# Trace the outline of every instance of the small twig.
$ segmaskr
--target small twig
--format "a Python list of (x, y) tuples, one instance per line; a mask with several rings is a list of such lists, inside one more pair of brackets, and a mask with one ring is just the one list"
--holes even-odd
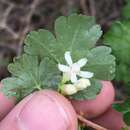
[(13, 9), (14, 5), (15, 4), (10, 3), (10, 5), (6, 10), (3, 15), (2, 22), (5, 23), (6, 23), (6, 21), (8, 17), (11, 10)]
[[(6, 21), (7, 23), (7, 19), (11, 10), (13, 9), (14, 5), (15, 4), (9, 3), (10, 5), (5, 11), (3, 14), (2, 18), (0, 20), (0, 29), (5, 29), (11, 34), (14, 39), (17, 39), (18, 37), (17, 33), (14, 32), (11, 28), (7, 26)], [(3, 0), (2, 2), (4, 2)]]
[(17, 53), (17, 55), (20, 55), (22, 50), (22, 46), (25, 36), (28, 32), (30, 28), (30, 24), (31, 18), (33, 14), (34, 13), (37, 6), (39, 2), (39, 0), (34, 0), (30, 7), (30, 11), (27, 16), (25, 20), (26, 24), (26, 26), (24, 30), (20, 33), (20, 38), (19, 45)]
[(95, 1), (93, 0), (89, 0), (90, 12), (92, 16), (96, 16)]
[(18, 38), (18, 34), (14, 32), (11, 28), (6, 25), (6, 23), (2, 22), (0, 22), (0, 29), (5, 29), (12, 35), (13, 39), (17, 39)]
[(90, 121), (79, 115), (77, 115), (79, 120), (84, 123), (87, 124), (85, 125), (95, 129), (96, 130), (109, 130), (105, 128)]
[(0, 0), (0, 2), (4, 3), (5, 4), (11, 4), (11, 2), (9, 1), (4, 0)]
[(80, 0), (80, 4), (83, 11), (85, 15), (89, 15), (89, 13), (86, 6), (86, 0)]
[(17, 39), (19, 36), (18, 34), (13, 31), (10, 27), (6, 26), (5, 26), (4, 30), (5, 29), (12, 35), (13, 39)]
[(119, 100), (121, 101), (114, 101), (113, 104), (120, 104), (124, 103), (124, 100)]

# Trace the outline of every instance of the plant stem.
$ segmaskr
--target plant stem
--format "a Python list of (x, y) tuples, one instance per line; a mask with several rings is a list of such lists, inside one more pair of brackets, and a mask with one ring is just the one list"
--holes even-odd
[(78, 119), (82, 122), (86, 124), (85, 125), (95, 129), (96, 130), (109, 130), (105, 128), (90, 121), (86, 119), (80, 115), (77, 115)]
[(42, 90), (39, 84), (38, 86), (37, 84), (36, 89), (41, 90)]
[(120, 100), (118, 101), (114, 101), (113, 104), (120, 104), (124, 103), (124, 100)]

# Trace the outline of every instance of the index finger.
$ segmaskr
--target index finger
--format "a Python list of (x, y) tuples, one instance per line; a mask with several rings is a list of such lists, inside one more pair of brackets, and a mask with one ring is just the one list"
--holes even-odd
[[(11, 97), (13, 98), (8, 98), (8, 97), (4, 95), (2, 91), (0, 91), (0, 120), (2, 120), (8, 113), (15, 105), (16, 100), (14, 99), (16, 98)], [(0, 87), (2, 87), (2, 85), (0, 82)]]

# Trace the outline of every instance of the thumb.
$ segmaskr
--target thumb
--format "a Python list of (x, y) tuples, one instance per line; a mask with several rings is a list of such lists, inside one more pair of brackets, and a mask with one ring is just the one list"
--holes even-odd
[(44, 90), (42, 91), (36, 92), (27, 97), (20, 102), (9, 114), (5, 119), (3, 119), (0, 125), (0, 130), (68, 130), (66, 129), (72, 130), (76, 130), (77, 128), (77, 119), (76, 114), (72, 106), (68, 100), (61, 95), (56, 92), (49, 90)]

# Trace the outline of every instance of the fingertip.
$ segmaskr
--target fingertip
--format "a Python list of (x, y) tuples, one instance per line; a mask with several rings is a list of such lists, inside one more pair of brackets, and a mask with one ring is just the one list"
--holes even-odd
[[(4, 95), (2, 91), (0, 91), (0, 120), (2, 120), (10, 111), (15, 105), (16, 101), (14, 97), (8, 98), (8, 97)], [(0, 87), (2, 87), (2, 85), (0, 82)]]
[(21, 130), (25, 129), (30, 130), (37, 130), (35, 129), (42, 130), (65, 130), (69, 128), (71, 130), (76, 130), (77, 128), (77, 116), (70, 102), (64, 97), (58, 93), (51, 90), (42, 90), (44, 91), (36, 92), (34, 93), (22, 100), (2, 121), (0, 125), (0, 130), (11, 130), (9, 129), (13, 128), (13, 130)]
[(91, 120), (94, 122), (110, 130), (121, 130), (124, 126), (125, 128), (125, 122), (124, 124), (122, 113), (118, 112), (112, 108), (110, 107), (106, 112), (99, 116)]
[(93, 118), (100, 115), (106, 111), (112, 104), (115, 98), (115, 91), (113, 86), (111, 82), (109, 81), (101, 81), (102, 87), (100, 92), (96, 97), (95, 99), (85, 100), (80, 101), (78, 100), (71, 100), (74, 107), (77, 112), (80, 113), (84, 114), (84, 116), (88, 118), (88, 119)]

